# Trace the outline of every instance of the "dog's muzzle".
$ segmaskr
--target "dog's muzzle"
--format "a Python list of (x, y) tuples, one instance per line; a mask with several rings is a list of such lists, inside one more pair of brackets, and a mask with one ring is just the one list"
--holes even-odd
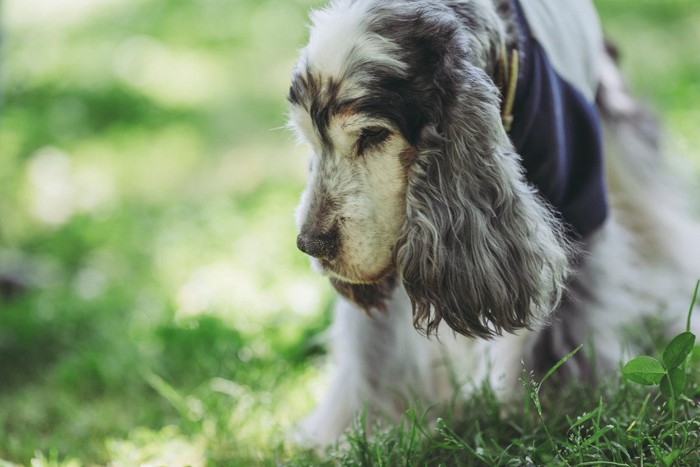
[(337, 228), (323, 233), (307, 232), (302, 231), (297, 238), (297, 247), (303, 252), (313, 257), (320, 259), (334, 259), (338, 253), (339, 241)]

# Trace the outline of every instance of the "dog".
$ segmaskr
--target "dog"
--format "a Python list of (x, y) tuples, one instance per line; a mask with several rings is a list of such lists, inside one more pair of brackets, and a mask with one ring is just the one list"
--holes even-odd
[(309, 256), (315, 269), (328, 277), (339, 294), (329, 339), (336, 369), (325, 398), (301, 426), (304, 438), (319, 445), (335, 442), (364, 409), (368, 420), (398, 420), (413, 400), (435, 404), (453, 398), (456, 380), (464, 397), (481, 384), (488, 383), (504, 401), (517, 395), (522, 367), (541, 374), (582, 343), (588, 345), (558, 370), (566, 378), (591, 381), (618, 368), (626, 348), (625, 329), (653, 316), (667, 323), (671, 333), (700, 270), (700, 233), (660, 156), (660, 133), (654, 116), (630, 95), (616, 64), (614, 49), (605, 42), (595, 10), (589, 0), (337, 0), (313, 14), (310, 38), (294, 69), (289, 93), (290, 125), (311, 148), (308, 183), (297, 210), (298, 248)]

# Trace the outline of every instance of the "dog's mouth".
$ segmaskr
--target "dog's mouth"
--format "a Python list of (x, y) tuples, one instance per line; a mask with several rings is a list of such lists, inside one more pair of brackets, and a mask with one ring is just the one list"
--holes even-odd
[(395, 266), (391, 263), (373, 271), (363, 271), (356, 267), (347, 266), (342, 262), (336, 259), (331, 260), (325, 259), (316, 259), (316, 261), (321, 273), (334, 280), (340, 281), (351, 284), (374, 284), (383, 280), (387, 277), (394, 274), (396, 270)]
[(340, 279), (344, 279), (343, 277), (336, 273), (334, 265), (335, 261), (323, 259), (317, 259), (316, 261), (319, 268), (323, 274)]
[(334, 280), (351, 283), (363, 283), (364, 281), (360, 280), (358, 275), (353, 271), (346, 267), (340, 262), (334, 259), (331, 260), (327, 259), (315, 259), (321, 273)]

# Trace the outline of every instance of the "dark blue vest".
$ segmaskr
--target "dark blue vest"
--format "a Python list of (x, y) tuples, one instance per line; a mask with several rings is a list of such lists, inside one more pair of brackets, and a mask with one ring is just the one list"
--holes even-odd
[(602, 156), (602, 131), (598, 113), (594, 105), (585, 98), (583, 94), (559, 76), (550, 63), (543, 48), (532, 35), (517, 0), (514, 3), (523, 38), (520, 48), (522, 59), (513, 108), (513, 122), (509, 135), (522, 160), (528, 181), (537, 187), (541, 195), (554, 206), (570, 229), (571, 237), (586, 237), (602, 225), (608, 215), (608, 206)]

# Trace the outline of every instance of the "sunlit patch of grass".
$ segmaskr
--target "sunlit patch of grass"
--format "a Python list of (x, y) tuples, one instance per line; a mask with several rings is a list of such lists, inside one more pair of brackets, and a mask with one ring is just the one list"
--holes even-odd
[(193, 467), (206, 465), (206, 452), (203, 437), (182, 436), (179, 432), (178, 427), (170, 425), (156, 431), (140, 427), (131, 431), (126, 439), (112, 439), (107, 441), (107, 450), (110, 460), (110, 464), (116, 467), (142, 465), (192, 466)]

